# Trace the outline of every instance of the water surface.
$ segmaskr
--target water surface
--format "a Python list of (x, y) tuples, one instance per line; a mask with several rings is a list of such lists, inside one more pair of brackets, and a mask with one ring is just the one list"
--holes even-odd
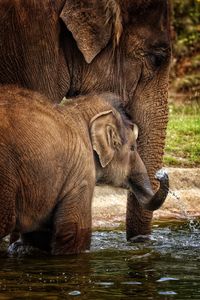
[(63, 257), (32, 257), (10, 258), (4, 257), (3, 252), (0, 258), (0, 299), (90, 299), (94, 300), (111, 299), (200, 299), (200, 227), (198, 222), (177, 225), (167, 224), (164, 226), (154, 226), (150, 242), (134, 244), (126, 242), (124, 231), (106, 232), (94, 232), (93, 235), (91, 252), (77, 256)]

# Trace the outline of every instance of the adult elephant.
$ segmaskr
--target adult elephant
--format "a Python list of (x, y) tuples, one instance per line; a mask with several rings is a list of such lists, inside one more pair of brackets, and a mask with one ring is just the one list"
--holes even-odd
[[(42, 92), (57, 103), (65, 96), (70, 96), (92, 92), (110, 91), (117, 93), (123, 98), (128, 110), (134, 121), (139, 127), (139, 152), (146, 166), (155, 189), (154, 173), (162, 166), (162, 160), (168, 111), (167, 104), (168, 74), (170, 59), (169, 0), (51, 0), (29, 0), (3, 0), (0, 5), (0, 83), (15, 83)], [(141, 208), (133, 195), (129, 193), (126, 222), (128, 240), (149, 234), (151, 230), (152, 213)]]

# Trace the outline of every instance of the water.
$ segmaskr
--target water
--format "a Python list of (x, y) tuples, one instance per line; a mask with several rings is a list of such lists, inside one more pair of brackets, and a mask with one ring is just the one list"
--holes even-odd
[(198, 222), (193, 222), (192, 227), (189, 223), (185, 224), (165, 224), (161, 226), (154, 226), (152, 235), (150, 241), (143, 244), (134, 244), (126, 242), (125, 233), (121, 231), (111, 232), (94, 232), (92, 242), (92, 247), (91, 252), (77, 256), (63, 257), (40, 257), (8, 258), (4, 257), (2, 252), (0, 259), (0, 299), (88, 299), (96, 300), (109, 299), (182, 299), (200, 299), (200, 227)]

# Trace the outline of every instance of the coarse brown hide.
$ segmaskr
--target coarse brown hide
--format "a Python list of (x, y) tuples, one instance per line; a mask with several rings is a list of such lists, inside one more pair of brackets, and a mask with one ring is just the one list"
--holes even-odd
[[(63, 96), (74, 96), (74, 95), (108, 91), (117, 93), (127, 105), (127, 109), (139, 128), (138, 150), (146, 166), (154, 188), (156, 188), (156, 182), (154, 178), (155, 171), (161, 167), (164, 146), (168, 109), (167, 103), (168, 75), (171, 51), (170, 47), (169, 0), (62, 0), (58, 1), (48, 0), (41, 1), (33, 0), (5, 0), (0, 2), (0, 83), (17, 83), (29, 88), (42, 92), (54, 101), (59, 102)], [(148, 235), (151, 230), (151, 224), (152, 214), (140, 207), (134, 196), (130, 194), (128, 199), (127, 212), (127, 239), (133, 238), (139, 235)]]
[[(9, 253), (14, 254), (25, 245), (33, 246), (50, 251), (53, 255), (61, 254), (78, 253), (90, 248), (91, 230), (91, 204), (95, 183), (99, 182), (121, 187), (129, 187), (135, 194), (141, 206), (150, 210), (154, 210), (161, 206), (165, 199), (168, 191), (168, 177), (159, 178), (160, 184), (159, 190), (154, 194), (152, 190), (149, 178), (145, 166), (137, 152), (136, 141), (138, 134), (138, 128), (127, 119), (118, 106), (119, 101), (117, 96), (110, 94), (93, 95), (80, 97), (61, 106), (56, 106), (50, 103), (48, 99), (38, 93), (11, 86), (2, 86), (0, 90), (0, 213), (1, 217), (0, 230), (0, 239), (11, 233), (11, 240), (15, 239), (17, 231), (21, 234), (22, 240), (9, 246)], [(89, 105), (93, 100), (94, 106)]]

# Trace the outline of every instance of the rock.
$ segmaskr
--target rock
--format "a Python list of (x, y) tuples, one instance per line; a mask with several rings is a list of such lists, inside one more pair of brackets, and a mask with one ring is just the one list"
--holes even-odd
[[(200, 168), (166, 168), (169, 175), (170, 183), (170, 192), (163, 206), (158, 210), (154, 212), (154, 221), (162, 221), (168, 219), (175, 219), (184, 220), (186, 219), (200, 217)], [(98, 185), (95, 189), (93, 204), (93, 227), (104, 228), (111, 228), (120, 226), (125, 224), (126, 207), (127, 191), (123, 189), (108, 186), (100, 187)]]

